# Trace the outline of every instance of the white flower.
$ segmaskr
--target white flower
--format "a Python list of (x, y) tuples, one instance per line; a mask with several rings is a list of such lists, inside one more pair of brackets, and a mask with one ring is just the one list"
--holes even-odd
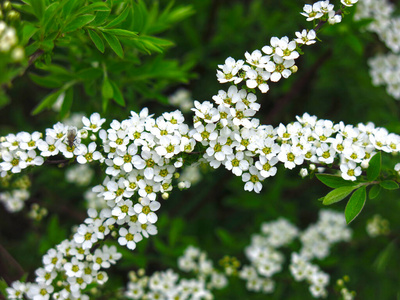
[(82, 117), (82, 122), (84, 126), (83, 128), (89, 131), (97, 132), (98, 131), (101, 129), (101, 125), (107, 120), (103, 118), (101, 118), (99, 113), (94, 113), (90, 116), (90, 120), (86, 117)]
[(98, 160), (101, 161), (104, 159), (100, 152), (99, 151), (95, 151), (97, 146), (95, 142), (93, 142), (89, 144), (87, 148), (83, 143), (80, 148), (81, 149), (81, 153), (80, 154), (77, 158), (78, 163), (83, 164), (85, 164), (94, 160)]
[(84, 267), (85, 267), (84, 263), (79, 261), (74, 257), (72, 257), (71, 262), (69, 262), (65, 263), (63, 267), (65, 271), (67, 276), (72, 277), (80, 277), (83, 275)]
[(140, 241), (142, 238), (135, 229), (134, 227), (130, 227), (128, 232), (128, 230), (125, 228), (123, 227), (119, 229), (119, 234), (118, 243), (123, 246), (125, 246), (126, 245), (129, 249), (134, 250), (136, 247), (136, 242)]
[(308, 32), (305, 28), (302, 32), (295, 32), (295, 35), (298, 37), (295, 40), (296, 43), (301, 44), (310, 45), (315, 43), (316, 34), (314, 30), (309, 30)]
[(151, 201), (147, 198), (143, 198), (140, 203), (135, 204), (134, 209), (134, 210), (138, 215), (138, 221), (142, 224), (144, 224), (148, 222), (152, 223), (156, 222), (158, 218), (154, 211), (157, 211), (160, 207), (160, 203), (156, 201)]
[(256, 193), (260, 193), (262, 186), (261, 181), (265, 179), (259, 172), (256, 167), (252, 166), (249, 169), (249, 173), (245, 173), (242, 175), (242, 179), (245, 184), (244, 190), (249, 191), (251, 191), (250, 192), (254, 190)]
[(343, 179), (348, 180), (354, 181), (357, 179), (356, 177), (360, 176), (362, 172), (361, 169), (361, 167), (357, 166), (355, 162), (353, 161), (349, 161), (346, 165), (346, 163), (340, 165), (340, 169), (342, 173), (342, 175), (341, 173)]
[(273, 166), (278, 162), (278, 158), (274, 156), (269, 159), (268, 159), (264, 156), (260, 156), (258, 161), (255, 163), (255, 167), (260, 171), (261, 176), (267, 178), (271, 176), (275, 176), (277, 169), (277, 168)]

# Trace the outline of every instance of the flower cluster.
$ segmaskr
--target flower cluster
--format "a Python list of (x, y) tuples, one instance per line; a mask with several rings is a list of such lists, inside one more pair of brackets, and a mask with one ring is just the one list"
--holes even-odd
[[(68, 299), (86, 298), (81, 292), (91, 282), (102, 284), (108, 279), (104, 271), (120, 257), (114, 248), (100, 247), (100, 242), (112, 235), (121, 245), (133, 250), (138, 242), (156, 233), (157, 212), (161, 205), (157, 200), (158, 194), (166, 199), (173, 188), (178, 170), (202, 159), (215, 168), (223, 165), (245, 181), (245, 190), (261, 192), (263, 180), (276, 174), (278, 161), (290, 170), (304, 163), (328, 165), (338, 162), (344, 179), (355, 181), (375, 151), (397, 152), (400, 144), (400, 137), (372, 124), (353, 126), (315, 118), (305, 114), (295, 122), (275, 128), (260, 124), (259, 120), (253, 117), (260, 107), (255, 94), (233, 86), (227, 91), (221, 91), (213, 97), (214, 102), (195, 102), (194, 128), (190, 129), (180, 111), (165, 113), (155, 119), (145, 107), (139, 114), (131, 112), (131, 118), (121, 121), (113, 120), (107, 130), (101, 128), (105, 121), (96, 112), (88, 118), (82, 117), (83, 128), (59, 123), (46, 130), (44, 135), (38, 132), (10, 134), (0, 139), (0, 173), (2, 177), (20, 172), (29, 167), (42, 165), (46, 160), (50, 163), (53, 156), (62, 156), (68, 161), (76, 161), (80, 164), (97, 163), (104, 165), (106, 178), (87, 195), (93, 208), (88, 210), (89, 217), (77, 229), (72, 240), (65, 241), (50, 251), (43, 259), (43, 271), (37, 272), (36, 284), (15, 283), (10, 291), (11, 297), (21, 298), (23, 294), (30, 299)], [(263, 93), (269, 90), (268, 81), (276, 82), (291, 75), (297, 69), (293, 61), (299, 57), (298, 46), (313, 44), (317, 35), (312, 29), (296, 33), (297, 39), (290, 41), (287, 37), (279, 38), (273, 37), (269, 45), (246, 55), (246, 63), (228, 58), (218, 74), (219, 81), (237, 84), (244, 80), (248, 89), (258, 87)], [(251, 261), (261, 265), (249, 267), (263, 280), (248, 281), (253, 290), (260, 289), (268, 292), (273, 290), (273, 282), (270, 277), (281, 269), (283, 258), (277, 249), (290, 241), (299, 234), (292, 225), (282, 220), (264, 227), (266, 237), (257, 238), (254, 247), (250, 246), (247, 254)], [(184, 281), (183, 291), (204, 292), (201, 297), (208, 297), (207, 289), (210, 284), (214, 287), (225, 285), (223, 276), (212, 271), (212, 265), (203, 254), (195, 255), (189, 251), (181, 263), (188, 270), (201, 270), (204, 276), (194, 283)], [(153, 281), (169, 284), (175, 288), (156, 287), (155, 293), (176, 291), (177, 279), (172, 273), (157, 276)], [(327, 1), (320, 1), (321, 18), (326, 18), (333, 9)], [(325, 281), (318, 275), (312, 286), (323, 289)], [(190, 187), (190, 179), (178, 183), (179, 188)], [(207, 286), (203, 278), (207, 271), (211, 278)], [(268, 252), (264, 261), (260, 255), (264, 250)], [(303, 261), (312, 259), (299, 256)]]
[(379, 54), (369, 60), (370, 74), (374, 85), (386, 85), (387, 93), (399, 101), (400, 97), (400, 79), (398, 75), (400, 71), (400, 17), (394, 17), (395, 7), (389, 0), (366, 0), (359, 3), (355, 16), (355, 20), (366, 19), (373, 20), (367, 27), (368, 30), (377, 34), (381, 41), (383, 41), (389, 50), (389, 52), (385, 54)]
[(211, 260), (207, 259), (206, 253), (202, 252), (197, 248), (193, 247), (188, 247), (185, 251), (183, 256), (179, 258), (178, 263), (179, 268), (186, 272), (195, 272), (197, 278), (191, 279), (178, 278), (180, 276), (171, 270), (160, 272), (156, 272), (150, 276), (144, 276), (142, 271), (130, 273), (130, 281), (124, 294), (129, 299), (214, 299), (211, 291), (214, 289), (221, 289), (228, 285), (228, 281), (226, 277), (215, 269)]
[(382, 235), (387, 235), (390, 233), (389, 222), (389, 221), (378, 214), (376, 214), (371, 218), (367, 221), (366, 230), (369, 236), (374, 238), (375, 237)]
[(29, 199), (30, 195), (29, 190), (31, 183), (27, 175), (20, 177), (13, 181), (12, 180), (11, 176), (6, 176), (1, 179), (1, 187), (9, 189), (4, 191), (0, 192), (0, 201), (4, 206), (8, 212), (14, 213), (19, 211), (23, 209), (25, 201)]
[[(244, 250), (251, 264), (243, 266), (238, 272), (225, 272), (226, 276), (213, 266), (213, 262), (207, 258), (207, 254), (196, 247), (189, 246), (178, 260), (178, 266), (181, 271), (196, 273), (196, 279), (180, 279), (179, 275), (170, 270), (162, 272), (156, 272), (150, 276), (144, 276), (144, 270), (130, 273), (130, 281), (124, 294), (128, 299), (214, 299), (211, 290), (225, 288), (228, 284), (228, 276), (238, 276), (246, 281), (246, 286), (249, 291), (267, 293), (273, 293), (276, 285), (271, 276), (283, 270), (284, 255), (277, 248), (290, 245), (295, 238), (302, 237), (300, 230), (285, 219), (281, 218), (276, 221), (262, 224), (260, 235), (253, 235), (251, 244)], [(301, 254), (293, 253), (289, 268), (296, 281), (307, 280), (310, 284), (310, 292), (314, 298), (319, 298), (327, 295), (326, 286), (329, 282), (329, 276), (316, 265), (311, 263), (312, 257)], [(325, 209), (320, 215), (318, 222), (308, 228), (305, 232), (314, 228), (319, 228), (323, 232), (329, 232), (326, 226), (332, 231), (328, 237), (332, 244), (340, 241), (347, 240), (347, 237), (342, 239), (332, 232), (340, 232), (343, 228), (344, 217), (339, 213)], [(303, 247), (309, 242), (303, 242)], [(236, 266), (241, 265), (237, 261)], [(350, 233), (349, 229), (344, 230)]]
[(172, 105), (179, 108), (183, 113), (190, 112), (190, 111), (193, 106), (193, 101), (191, 93), (187, 90), (183, 88), (179, 89), (174, 93), (168, 97), (168, 102)]
[[(11, 54), (11, 58), (15, 61), (19, 61), (23, 59), (24, 55), (24, 51), (22, 47), (18, 45), (18, 39), (16, 29), (8, 24), (2, 20), (0, 20), (0, 55), (3, 54)], [(0, 8), (0, 16), (1, 14), (1, 6)], [(13, 13), (17, 13), (14, 10)]]
[[(261, 235), (253, 235), (251, 245), (246, 248), (246, 255), (252, 265), (248, 266), (244, 265), (240, 273), (240, 277), (247, 281), (247, 288), (251, 291), (261, 291), (264, 293), (273, 293), (275, 284), (271, 276), (281, 271), (284, 260), (284, 255), (277, 249), (288, 245), (296, 238), (300, 238), (302, 247), (299, 253), (292, 253), (291, 261), (289, 267), (291, 273), (296, 281), (300, 281), (307, 280), (310, 284), (310, 292), (314, 298), (324, 297), (327, 293), (326, 288), (329, 282), (329, 275), (320, 270), (318, 266), (312, 263), (313, 258), (321, 259), (325, 258), (329, 253), (329, 248), (335, 243), (349, 240), (351, 235), (351, 230), (345, 227), (346, 223), (342, 214), (329, 210), (324, 210), (320, 212), (318, 223), (309, 226), (305, 231), (301, 232), (293, 225), (283, 218), (276, 221), (262, 224)], [(316, 251), (313, 247), (319, 248)]]
[(70, 183), (73, 183), (79, 186), (86, 186), (90, 184), (94, 175), (94, 171), (87, 165), (83, 165), (79, 164), (71, 167), (67, 169), (66, 174), (65, 172), (66, 181)]
[(93, 283), (101, 285), (108, 281), (108, 276), (104, 269), (108, 269), (111, 265), (116, 263), (120, 259), (122, 255), (118, 253), (115, 246), (104, 246), (95, 250), (93, 253), (87, 250), (82, 249), (81, 245), (73, 241), (65, 240), (56, 247), (49, 250), (43, 257), (43, 268), (38, 268), (35, 272), (36, 276), (35, 283), (29, 283), (15, 282), (7, 289), (8, 299), (22, 299), (23, 295), (30, 299), (39, 300), (48, 300), (52, 294), (52, 299), (76, 299), (89, 300), (88, 296), (81, 293), (87, 286)]

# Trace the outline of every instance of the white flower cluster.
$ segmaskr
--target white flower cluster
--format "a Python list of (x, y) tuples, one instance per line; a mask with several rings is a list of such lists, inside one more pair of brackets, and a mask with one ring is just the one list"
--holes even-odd
[(67, 169), (66, 174), (65, 172), (66, 181), (70, 183), (74, 183), (79, 186), (86, 186), (90, 184), (94, 175), (94, 171), (87, 165), (76, 165)]
[(18, 40), (15, 28), (8, 26), (4, 21), (0, 20), (0, 52), (7, 52), (17, 44)]
[(398, 152), (400, 148), (400, 136), (389, 133), (386, 129), (377, 127), (372, 123), (355, 125), (346, 125), (342, 122), (336, 124), (329, 120), (318, 120), (315, 116), (311, 116), (306, 113), (301, 117), (297, 117), (297, 121), (286, 125), (281, 124), (276, 128), (265, 125), (260, 125), (258, 119), (252, 117), (260, 107), (256, 100), (256, 96), (244, 90), (238, 90), (236, 86), (231, 86), (227, 92), (221, 90), (213, 99), (217, 107), (208, 101), (201, 103), (195, 101), (194, 133), (192, 137), (206, 148), (204, 158), (212, 167), (217, 168), (222, 164), (236, 176), (241, 176), (245, 185), (244, 190), (260, 192), (262, 188), (261, 182), (267, 178), (276, 174), (277, 170), (276, 163), (281, 162), (287, 170), (306, 163), (313, 163), (329, 165), (334, 163), (340, 165), (341, 175), (345, 180), (355, 181), (362, 172), (362, 168), (367, 168), (370, 158), (379, 150), (386, 152)]
[(23, 209), (24, 206), (24, 202), (28, 199), (29, 199), (30, 195), (29, 191), (25, 189), (14, 189), (14, 190), (3, 192), (0, 193), (0, 202), (2, 202), (7, 211), (11, 212), (12, 213), (17, 212)]
[(390, 230), (389, 225), (389, 221), (378, 214), (376, 214), (371, 218), (367, 221), (366, 230), (369, 236), (373, 238), (381, 235), (385, 235), (389, 234)]
[[(276, 249), (290, 245), (296, 237), (301, 239), (303, 249), (308, 247), (312, 244), (320, 243), (320, 240), (328, 241), (328, 248), (335, 243), (348, 240), (351, 234), (350, 229), (343, 227), (345, 220), (342, 214), (329, 210), (320, 211), (319, 221), (301, 233), (299, 229), (285, 219), (281, 218), (276, 221), (261, 224), (261, 235), (253, 235), (251, 244), (245, 250), (246, 255), (252, 265), (244, 265), (238, 273), (239, 277), (245, 280), (247, 289), (254, 292), (273, 293), (276, 285), (271, 276), (283, 270), (284, 255)], [(196, 273), (196, 279), (180, 279), (178, 275), (171, 270), (155, 273), (151, 276), (143, 276), (143, 270), (130, 274), (131, 279), (124, 294), (130, 299), (214, 299), (211, 290), (225, 288), (228, 284), (228, 278), (214, 268), (212, 261), (208, 259), (206, 253), (195, 247), (189, 246), (178, 260), (178, 266), (181, 271)], [(325, 297), (327, 293), (326, 288), (329, 282), (329, 275), (321, 271), (319, 267), (311, 262), (314, 258), (323, 259), (330, 253), (325, 251), (326, 256), (305, 254), (303, 250), (299, 253), (292, 253), (289, 269), (295, 280), (300, 281), (307, 280), (310, 284), (310, 293), (315, 298)], [(311, 237), (308, 232), (318, 230), (320, 235)], [(229, 272), (227, 276), (236, 276), (235, 272)], [(306, 235), (310, 236), (306, 239), (302, 239)]]
[(300, 238), (303, 246), (300, 252), (300, 255), (310, 260), (314, 258), (322, 259), (328, 256), (332, 244), (344, 241), (349, 241), (351, 237), (351, 230), (347, 226), (345, 219), (342, 214), (331, 210), (320, 210), (319, 219), (317, 223), (308, 227), (305, 231), (301, 233)]
[(29, 190), (31, 183), (28, 176), (24, 176), (20, 177), (13, 182), (9, 182), (12, 180), (11, 176), (8, 176), (1, 178), (1, 186), (9, 189), (1, 192), (0, 193), (0, 203), (2, 203), (8, 212), (13, 213), (17, 212), (22, 210), (25, 204), (25, 201), (29, 199), (30, 195)]
[[(193, 279), (187, 279), (179, 278), (179, 275), (170, 270), (162, 272), (155, 272), (152, 276), (138, 276), (134, 273), (131, 273), (131, 279), (124, 294), (128, 299), (190, 299), (196, 300), (205, 299), (214, 299), (211, 291), (214, 289), (223, 289), (228, 283), (226, 276), (214, 269), (212, 261), (207, 259), (206, 253), (202, 252), (197, 248), (193, 247), (188, 247), (183, 256), (179, 258), (178, 263), (180, 269), (186, 272), (195, 272), (197, 278)], [(137, 274), (141, 275), (142, 271)]]
[(118, 253), (115, 246), (104, 246), (97, 249), (92, 253), (88, 250), (84, 250), (81, 245), (73, 241), (65, 240), (55, 248), (48, 250), (47, 254), (43, 256), (43, 267), (35, 271), (36, 276), (35, 283), (29, 283), (15, 282), (7, 289), (8, 299), (23, 299), (23, 296), (35, 300), (43, 300), (54, 299), (72, 299), (89, 300), (88, 296), (81, 293), (87, 286), (94, 283), (102, 286), (108, 280), (108, 276), (104, 269), (107, 269), (123, 256)]
[(168, 97), (168, 100), (171, 105), (178, 107), (181, 111), (185, 113), (190, 111), (193, 106), (193, 101), (192, 97), (191, 92), (186, 89), (182, 88), (180, 88), (174, 93)]
[(377, 34), (381, 41), (383, 41), (390, 51), (385, 54), (379, 54), (369, 60), (370, 74), (374, 85), (386, 85), (387, 93), (396, 99), (400, 101), (400, 76), (398, 75), (400, 71), (400, 17), (394, 16), (395, 8), (393, 4), (387, 0), (364, 0), (359, 3), (355, 16), (355, 20), (366, 19), (372, 19), (372, 21), (367, 27), (368, 30)]

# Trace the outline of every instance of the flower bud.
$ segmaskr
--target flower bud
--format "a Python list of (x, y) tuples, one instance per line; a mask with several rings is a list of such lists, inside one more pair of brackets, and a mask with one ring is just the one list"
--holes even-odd
[(162, 199), (167, 200), (169, 197), (169, 193), (164, 192), (162, 195)]
[(309, 167), (310, 170), (313, 171), (317, 168), (316, 167), (314, 164), (310, 164)]
[(12, 9), (12, 5), (10, 1), (5, 1), (3, 4), (3, 9), (4, 11), (8, 11)]
[(299, 175), (303, 178), (307, 176), (308, 174), (308, 170), (306, 168), (302, 168), (300, 171)]
[(7, 14), (7, 19), (11, 21), (16, 21), (20, 19), (20, 13), (16, 11), (13, 10), (11, 11)]
[(290, 71), (293, 73), (296, 73), (298, 71), (298, 67), (296, 65), (292, 65), (294, 66), (290, 67)]
[(183, 189), (187, 186), (186, 185), (184, 182), (179, 182), (178, 184), (178, 188), (182, 190)]

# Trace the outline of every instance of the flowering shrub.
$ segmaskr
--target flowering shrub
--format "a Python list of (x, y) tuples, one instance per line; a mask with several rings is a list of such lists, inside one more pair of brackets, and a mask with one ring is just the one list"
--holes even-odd
[[(178, 261), (179, 268), (185, 272), (194, 271), (197, 277), (191, 280), (181, 279), (174, 271), (156, 272), (148, 278), (142, 272), (132, 273), (124, 296), (133, 299), (213, 299), (212, 290), (227, 287), (229, 277), (239, 277), (247, 281), (246, 286), (249, 291), (271, 293), (275, 291), (275, 282), (271, 277), (283, 269), (284, 256), (278, 248), (289, 245), (298, 236), (302, 246), (291, 253), (290, 272), (295, 281), (308, 281), (310, 294), (315, 298), (328, 296), (329, 275), (312, 261), (328, 257), (332, 243), (350, 240), (351, 230), (346, 226), (356, 218), (364, 207), (368, 194), (369, 200), (378, 197), (381, 189), (398, 190), (399, 173), (394, 157), (400, 146), (400, 136), (372, 123), (353, 125), (322, 119), (305, 113), (285, 125), (281, 123), (275, 127), (264, 123), (256, 115), (262, 108), (256, 93), (268, 93), (272, 84), (289, 77), (298, 71), (297, 62), (319, 38), (322, 28), (342, 22), (342, 18), (357, 1), (342, 0), (340, 10), (326, 0), (304, 5), (301, 15), (314, 24), (310, 28), (296, 31), (292, 40), (287, 37), (272, 37), (267, 45), (244, 55), (245, 60), (230, 57), (218, 66), (217, 77), (219, 83), (231, 85), (225, 90), (221, 90), (208, 101), (193, 101), (193, 122), (186, 122), (183, 112), (191, 107), (188, 94), (181, 89), (169, 97), (170, 104), (180, 107), (182, 111), (165, 112), (156, 118), (147, 107), (138, 112), (132, 111), (129, 118), (122, 120), (104, 118), (97, 112), (81, 117), (81, 124), (75, 126), (76, 118), (59, 122), (43, 131), (10, 133), (1, 138), (0, 175), (7, 190), (0, 194), (1, 201), (9, 212), (19, 212), (29, 198), (30, 179), (18, 175), (36, 171), (39, 166), (77, 164), (66, 171), (66, 181), (81, 186), (90, 185), (95, 171), (87, 165), (94, 166), (102, 182), (86, 193), (88, 204), (87, 216), (73, 231), (72, 235), (46, 251), (42, 258), (43, 267), (36, 269), (33, 282), (15, 281), (2, 291), (11, 299), (89, 299), (88, 292), (94, 297), (119, 297), (116, 288), (102, 294), (95, 288), (113, 280), (108, 270), (119, 261), (123, 262), (123, 253), (130, 253), (160, 231), (158, 224), (162, 218), (161, 201), (169, 198), (173, 189), (187, 190), (199, 179), (195, 169), (200, 162), (215, 169), (223, 167), (241, 179), (244, 191), (261, 193), (264, 182), (282, 172), (301, 166), (300, 177), (315, 176), (333, 190), (320, 199), (324, 205), (334, 204), (350, 196), (343, 215), (332, 211), (321, 211), (320, 220), (303, 232), (285, 219), (263, 224), (262, 235), (255, 236), (245, 252), (250, 264), (242, 267), (236, 258), (225, 257), (220, 261), (223, 271), (217, 271), (204, 252), (189, 247)], [(148, 62), (139, 73), (111, 60), (128, 56), (125, 62), (137, 65), (140, 55), (127, 51), (129, 47), (147, 53), (160, 52), (168, 42), (145, 34), (156, 33), (185, 17), (192, 13), (190, 7), (173, 8), (169, 5), (161, 14), (156, 4), (149, 12), (142, 1), (117, 5), (96, 1), (92, 3), (29, 2), (15, 7), (25, 13), (32, 14), (39, 20), (39, 24), (22, 23), (22, 32), (28, 32), (32, 42), (24, 51), (30, 55), (24, 67), (29, 67), (33, 60), (44, 58), (36, 66), (47, 75), (32, 74), (32, 80), (40, 85), (56, 88), (35, 107), (33, 115), (52, 107), (64, 118), (71, 109), (79, 84), (88, 95), (97, 95), (89, 85), (100, 80), (103, 111), (107, 111), (111, 100), (124, 106), (126, 95), (132, 95), (132, 90), (124, 84), (124, 78), (184, 81), (188, 75), (185, 70), (173, 72), (179, 64), (169, 62), (160, 55), (160, 63)], [(105, 52), (105, 41), (111, 50), (96, 61), (92, 60), (89, 67), (72, 62), (70, 68), (57, 66), (51, 62), (52, 53), (72, 40), (85, 42), (85, 49), (91, 53)], [(37, 221), (46, 217), (47, 209), (41, 210), (36, 204), (29, 216)], [(343, 298), (352, 299), (354, 295), (340, 280), (336, 287)], [(218, 230), (219, 237), (233, 247), (232, 237), (224, 231)], [(66, 58), (81, 53), (73, 48), (59, 53)], [(154, 26), (152, 31), (136, 21), (147, 14), (149, 27)], [(148, 97), (150, 89), (137, 87), (138, 93)], [(169, 77), (163, 75), (163, 65), (172, 73)], [(160, 243), (158, 247), (168, 254), (167, 246)], [(149, 94), (165, 101), (157, 91)]]

